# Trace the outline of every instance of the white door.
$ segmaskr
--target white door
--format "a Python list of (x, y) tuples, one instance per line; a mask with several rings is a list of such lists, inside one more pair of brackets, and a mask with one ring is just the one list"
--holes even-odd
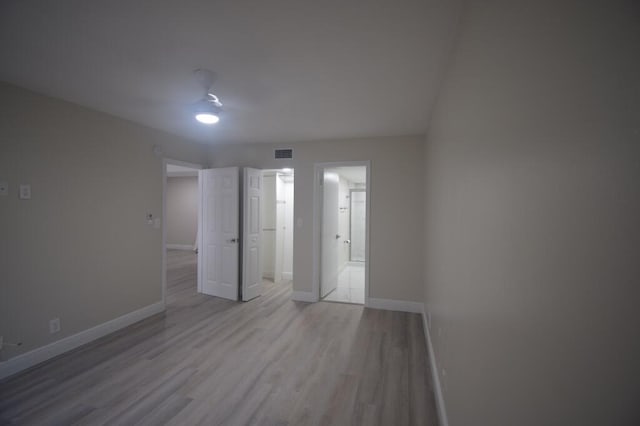
[(284, 264), (284, 259), (285, 227), (285, 191), (284, 183), (278, 173), (276, 176), (276, 215), (275, 248), (275, 257), (274, 282), (280, 282), (284, 279), (282, 275)]
[(323, 177), (323, 204), (321, 246), (321, 268), (320, 285), (321, 297), (324, 297), (332, 291), (336, 289), (338, 283), (339, 253), (341, 237), (339, 234), (339, 176), (335, 173), (324, 170)]
[(366, 223), (366, 222), (366, 191), (351, 191), (351, 203), (350, 234), (350, 260), (364, 262), (365, 258)]
[(201, 268), (201, 292), (210, 295), (238, 301), (239, 288), (239, 170), (236, 166), (231, 168), (209, 169), (200, 171), (202, 210), (201, 218), (202, 240), (198, 261)]
[(262, 223), (261, 222), (261, 209), (263, 186), (263, 179), (261, 170), (249, 168), (244, 168), (243, 191), (243, 264), (242, 285), (242, 300), (247, 301), (261, 295), (263, 290), (261, 260), (260, 251)]

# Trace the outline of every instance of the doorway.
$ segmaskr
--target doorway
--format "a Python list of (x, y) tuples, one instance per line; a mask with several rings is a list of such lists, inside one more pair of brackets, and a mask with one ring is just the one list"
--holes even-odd
[(317, 264), (316, 285), (320, 300), (334, 302), (366, 304), (368, 292), (368, 254), (369, 162), (351, 162), (317, 165), (316, 204), (317, 229), (316, 230)]
[(293, 208), (294, 202), (294, 169), (284, 168), (286, 169), (263, 170), (262, 233), (262, 276), (264, 280), (271, 281), (276, 284), (290, 284), (293, 276), (293, 254), (294, 212)]
[[(165, 304), (172, 302), (172, 296), (179, 292), (197, 292), (196, 280), (197, 272), (197, 257), (199, 233), (198, 218), (200, 192), (198, 170), (202, 169), (201, 165), (174, 160), (165, 159), (163, 166), (163, 236), (163, 272), (162, 276), (163, 290), (163, 300)], [(167, 288), (167, 282), (171, 283), (171, 288)]]

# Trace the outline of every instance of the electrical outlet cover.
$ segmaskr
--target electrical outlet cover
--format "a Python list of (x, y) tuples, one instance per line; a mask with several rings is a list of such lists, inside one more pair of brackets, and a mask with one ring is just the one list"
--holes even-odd
[(49, 326), (50, 332), (51, 334), (56, 333), (60, 331), (60, 319), (58, 318), (54, 318), (49, 321)]
[(31, 199), (31, 186), (28, 184), (21, 184), (19, 187), (19, 198), (22, 199), (26, 200), (27, 199)]

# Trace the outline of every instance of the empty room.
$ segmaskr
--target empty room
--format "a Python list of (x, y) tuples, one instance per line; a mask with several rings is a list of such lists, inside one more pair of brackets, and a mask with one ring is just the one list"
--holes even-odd
[(632, 426), (640, 424), (640, 38), (640, 3), (636, 0), (502, 0), (206, 1), (74, 1), (8, 0), (0, 2), (0, 425), (223, 425)]

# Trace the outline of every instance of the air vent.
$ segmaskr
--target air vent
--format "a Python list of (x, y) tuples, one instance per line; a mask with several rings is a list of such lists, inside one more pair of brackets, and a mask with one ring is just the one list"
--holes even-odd
[(292, 159), (292, 149), (276, 149), (275, 152), (275, 159)]

